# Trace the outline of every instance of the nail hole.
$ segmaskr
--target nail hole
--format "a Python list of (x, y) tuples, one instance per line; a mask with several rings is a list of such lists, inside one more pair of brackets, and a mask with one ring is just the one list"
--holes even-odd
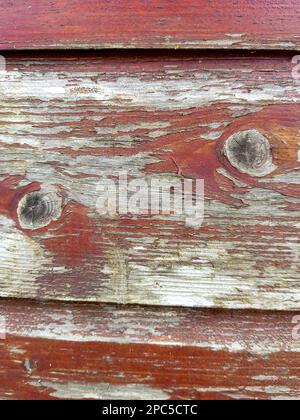
[(269, 140), (258, 131), (253, 129), (236, 133), (227, 139), (224, 148), (224, 153), (231, 165), (243, 173), (245, 173), (254, 177), (263, 177), (273, 172), (277, 167), (273, 164), (272, 149)]
[(62, 199), (54, 192), (44, 192), (40, 191), (30, 193), (21, 199), (19, 203), (17, 211), (20, 225), (23, 229), (39, 229), (48, 225), (53, 221), (58, 220), (61, 215), (62, 209)]

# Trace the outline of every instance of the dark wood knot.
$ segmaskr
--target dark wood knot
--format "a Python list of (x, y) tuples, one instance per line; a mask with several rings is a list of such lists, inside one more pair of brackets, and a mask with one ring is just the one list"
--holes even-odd
[(254, 129), (236, 133), (227, 139), (224, 146), (224, 153), (232, 166), (241, 172), (256, 177), (263, 177), (273, 172), (277, 167), (273, 164), (272, 149), (269, 140), (258, 131)]
[(39, 191), (30, 193), (25, 196), (20, 200), (17, 211), (20, 225), (23, 229), (32, 229), (30, 230), (39, 229), (45, 227), (53, 221), (59, 220), (62, 212), (62, 199), (59, 195), (54, 192)]

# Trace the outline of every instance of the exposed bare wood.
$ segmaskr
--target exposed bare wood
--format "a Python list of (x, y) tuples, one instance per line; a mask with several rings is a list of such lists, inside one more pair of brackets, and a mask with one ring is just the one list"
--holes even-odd
[(300, 342), (293, 338), (293, 313), (276, 313), (240, 311), (225, 311), (170, 308), (104, 306), (64, 304), (44, 304), (20, 301), (1, 301), (0, 316), (5, 317), (8, 334), (6, 340), (0, 340), (0, 372), (5, 381), (0, 381), (0, 395), (2, 399), (24, 398), (29, 399), (172, 399), (299, 399), (299, 366)]
[(225, 143), (224, 151), (231, 165), (240, 171), (254, 177), (263, 177), (275, 171), (276, 167), (273, 163), (273, 160), (271, 146), (267, 138), (262, 135), (256, 130), (246, 130), (248, 131), (238, 132), (232, 135)]
[(300, 341), (296, 339), (292, 332), (297, 332), (297, 324), (292, 322), (297, 318), (293, 312), (274, 312), (230, 310), (207, 310), (195, 308), (172, 308), (126, 305), (128, 306), (106, 304), (96, 305), (79, 303), (47, 302), (43, 303), (23, 300), (1, 300), (0, 313), (1, 319), (5, 319), (7, 336), (73, 342), (96, 342), (126, 344), (150, 344), (163, 346), (194, 347), (206, 348), (212, 351), (226, 351), (232, 353), (246, 353), (255, 356), (265, 356), (277, 353), (300, 353)]

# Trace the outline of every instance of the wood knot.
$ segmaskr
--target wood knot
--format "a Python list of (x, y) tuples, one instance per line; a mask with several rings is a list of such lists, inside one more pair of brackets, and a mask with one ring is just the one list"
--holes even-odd
[(256, 177), (263, 177), (273, 172), (276, 168), (273, 161), (271, 146), (269, 140), (258, 131), (254, 129), (236, 133), (229, 137), (225, 143), (224, 149), (224, 153), (232, 166), (241, 172)]
[(32, 229), (30, 230), (39, 229), (45, 227), (53, 221), (59, 220), (62, 212), (62, 198), (54, 192), (47, 192), (39, 191), (37, 192), (33, 192), (28, 194), (21, 199), (18, 206), (17, 212), (20, 225), (23, 229)]

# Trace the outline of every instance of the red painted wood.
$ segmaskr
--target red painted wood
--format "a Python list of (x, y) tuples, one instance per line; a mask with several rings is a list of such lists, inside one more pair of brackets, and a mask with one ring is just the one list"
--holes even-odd
[[(141, 53), (64, 53), (7, 53), (7, 78), (0, 83), (4, 93), (0, 99), (2, 112), (1, 137), (0, 206), (2, 249), (0, 265), (4, 273), (0, 290), (0, 296), (48, 299), (168, 305), (299, 310), (299, 174), (298, 145), (300, 112), (298, 87), (291, 75), (291, 53), (227, 54), (219, 52)], [(165, 215), (161, 218), (125, 215), (111, 219), (101, 217), (96, 210), (97, 186), (105, 174), (110, 176), (123, 169), (131, 174), (179, 176), (204, 179), (207, 209), (205, 222), (200, 229), (189, 228), (184, 222)], [(266, 136), (272, 148), (274, 171), (262, 177), (249, 176), (231, 165), (223, 153), (225, 142), (234, 134), (254, 129)], [(17, 211), (21, 199), (31, 191), (37, 191), (45, 184), (58, 190), (64, 199), (61, 217), (42, 229), (22, 229)]]
[(174, 309), (84, 305), (46, 304), (18, 301), (4, 301), (0, 307), (0, 315), (7, 318), (7, 339), (0, 341), (0, 397), (5, 399), (106, 398), (143, 398), (151, 396), (169, 399), (265, 399), (300, 398), (299, 384), (300, 366), (300, 343), (293, 339), (292, 334), (294, 314), (245, 311), (213, 311), (190, 309)]
[(38, 0), (2, 0), (0, 6), (0, 49), (71, 48), (230, 48), (251, 48), (294, 49), (300, 47), (299, 28), (300, 6), (298, 0), (283, 0), (279, 1), (269, 0), (185, 0), (161, 0), (157, 1), (147, 0), (115, 0), (111, 1), (99, 0), (54, 0), (50, 2), (42, 2)]
[[(253, 399), (284, 399), (299, 398), (299, 386), (295, 378), (299, 378), (299, 354), (278, 353), (269, 357), (261, 356), (254, 358), (246, 353), (234, 354), (224, 351), (214, 351), (192, 347), (184, 348), (168, 346), (160, 347), (151, 345), (103, 343), (70, 343), (37, 339), (29, 339), (10, 337), (7, 341), (7, 348), (0, 344), (1, 375), (7, 379), (0, 382), (0, 396), (17, 399), (68, 399), (72, 398), (91, 399), (90, 394), (100, 399), (115, 399), (115, 388), (120, 390), (117, 395), (121, 398), (128, 394), (129, 399), (143, 399), (143, 389), (147, 396), (147, 390), (151, 390), (154, 396), (159, 392), (167, 399), (198, 399), (202, 400)], [(9, 347), (20, 349), (23, 355), (10, 355)], [(262, 373), (266, 373), (266, 378), (254, 379), (263, 376)], [(128, 387), (138, 390), (134, 393)], [(141, 397), (136, 397), (139, 390)], [(269, 380), (274, 375), (274, 381)], [(103, 392), (105, 386), (107, 391)]]
[[(246, 306), (298, 308), (299, 226), (298, 138), (299, 130), (298, 92), (291, 74), (291, 54), (257, 54), (250, 57), (240, 51), (236, 56), (223, 53), (137, 54), (54, 53), (20, 54), (9, 53), (6, 70), (33, 78), (36, 72), (59, 73), (57, 80), (69, 80), (70, 95), (63, 98), (1, 97), (1, 122), (10, 136), (1, 139), (2, 159), (12, 171), (0, 173), (0, 217), (5, 221), (0, 277), (1, 295), (62, 299), (127, 301), (126, 292), (122, 275), (128, 263), (151, 265), (156, 259), (170, 261), (164, 281), (172, 281), (171, 268), (175, 261), (173, 241), (194, 251), (200, 240), (218, 249), (229, 243), (229, 250), (212, 261), (213, 268), (239, 267), (244, 282), (253, 276), (247, 272), (247, 263), (251, 261), (256, 278), (266, 275), (266, 266), (279, 274), (277, 281), (259, 285), (243, 303), (216, 296), (213, 306)], [(293, 334), (295, 313), (203, 310), (174, 308), (51, 303), (11, 300), (1, 300), (0, 319), (6, 322), (6, 338), (0, 341), (0, 399), (147, 398), (182, 399), (300, 399), (300, 341)], [(0, 48), (8, 50), (41, 49), (143, 48), (210, 49), (298, 49), (300, 45), (299, 27), (300, 5), (298, 0), (185, 0), (112, 0), (54, 0), (50, 2), (35, 0), (3, 0), (0, 5)], [(251, 212), (226, 224), (220, 211), (195, 237), (195, 232), (175, 222), (123, 218), (112, 223), (100, 223), (89, 207), (73, 199), (64, 206), (61, 219), (38, 231), (23, 231), (16, 209), (24, 196), (41, 188), (40, 179), (27, 179), (28, 171), (19, 176), (18, 161), (26, 162), (32, 146), (29, 169), (43, 161), (44, 168), (49, 165), (60, 174), (64, 167), (57, 156), (66, 156), (70, 162), (91, 157), (120, 159), (151, 156), (157, 161), (141, 165), (145, 174), (175, 174), (206, 179), (206, 198), (225, 207), (228, 215), (241, 204), (241, 198), (248, 192), (264, 191), (274, 209), (273, 215)], [(223, 145), (230, 135), (246, 129), (257, 129), (268, 137), (277, 169), (275, 173), (259, 180), (241, 173), (222, 156)], [(122, 95), (103, 102), (79, 96), (91, 93), (80, 78), (84, 72), (96, 73), (92, 82), (115, 83), (119, 77), (135, 78), (146, 86), (148, 82), (162, 81), (168, 87), (175, 76), (179, 86), (167, 91), (169, 109), (155, 105), (155, 97), (145, 105), (128, 101)], [(189, 87), (198, 71), (216, 77), (216, 87), (235, 86), (243, 92), (239, 104), (232, 93), (224, 100), (222, 89), (212, 102), (172, 108), (172, 98), (181, 95), (180, 88), (185, 81)], [(29, 268), (42, 274), (31, 284), (25, 253), (14, 245), (13, 236), (37, 250)], [(83, 171), (73, 175), (72, 183), (58, 185), (59, 176), (54, 177), (56, 186), (64, 199), (73, 191), (69, 186), (91, 176)], [(132, 251), (139, 236), (148, 240), (140, 255), (134, 256)], [(109, 281), (99, 273), (107, 262), (114, 273)], [(74, 138), (80, 142), (85, 138), (92, 146), (74, 148)], [(273, 291), (282, 291), (282, 302), (269, 299)], [(132, 143), (128, 146), (113, 144), (130, 135)], [(34, 145), (45, 141), (43, 158)], [(157, 130), (160, 122), (168, 122), (168, 130)], [(223, 134), (215, 141), (217, 127), (222, 127)], [(94, 144), (97, 128), (102, 142)], [(256, 303), (264, 292), (268, 300)], [(53, 148), (52, 141), (58, 140), (62, 144)], [(284, 299), (292, 287), (295, 294)], [(33, 81), (32, 92), (39, 91)], [(60, 267), (66, 271), (55, 271), (52, 267)], [(243, 259), (235, 259), (239, 250)], [(185, 100), (192, 96), (188, 89)], [(109, 294), (101, 296), (106, 287)]]

